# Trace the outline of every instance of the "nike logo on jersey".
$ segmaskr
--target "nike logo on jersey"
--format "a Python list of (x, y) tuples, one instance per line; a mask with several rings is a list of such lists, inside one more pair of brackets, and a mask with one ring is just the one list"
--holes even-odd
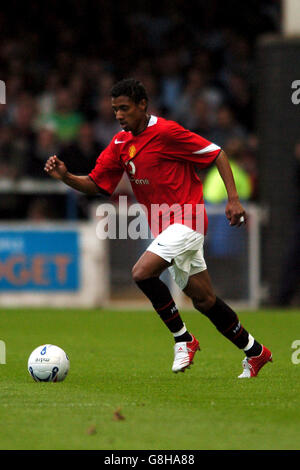
[(126, 143), (124, 142), (126, 141), (120, 141), (116, 138), (114, 142), (116, 144)]

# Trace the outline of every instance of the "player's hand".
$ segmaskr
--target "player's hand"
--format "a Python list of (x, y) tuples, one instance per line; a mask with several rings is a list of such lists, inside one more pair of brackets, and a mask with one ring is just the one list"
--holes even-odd
[(45, 165), (44, 170), (52, 177), (59, 180), (62, 180), (64, 176), (67, 172), (67, 168), (64, 163), (65, 162), (60, 161), (56, 155), (49, 157)]
[(247, 217), (246, 212), (238, 199), (233, 201), (228, 201), (225, 212), (227, 218), (230, 222), (231, 227), (232, 226), (240, 226), (244, 223), (246, 223)]

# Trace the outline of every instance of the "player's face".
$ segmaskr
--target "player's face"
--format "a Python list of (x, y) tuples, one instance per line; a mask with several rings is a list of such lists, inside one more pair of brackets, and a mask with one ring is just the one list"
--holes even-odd
[(130, 99), (129, 97), (125, 96), (120, 96), (112, 99), (112, 107), (116, 118), (119, 122), (122, 128), (126, 131), (130, 131), (134, 134), (141, 132), (144, 128), (147, 117), (146, 112), (147, 102), (143, 99), (137, 104)]

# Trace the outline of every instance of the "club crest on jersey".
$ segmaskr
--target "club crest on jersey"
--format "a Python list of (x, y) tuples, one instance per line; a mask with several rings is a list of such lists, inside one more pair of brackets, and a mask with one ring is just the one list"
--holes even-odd
[(136, 147), (133, 145), (132, 144), (129, 148), (128, 153), (131, 160), (136, 154)]

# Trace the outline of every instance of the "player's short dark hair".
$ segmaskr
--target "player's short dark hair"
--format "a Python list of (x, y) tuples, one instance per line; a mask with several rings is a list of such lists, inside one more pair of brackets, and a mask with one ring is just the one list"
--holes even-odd
[(140, 81), (130, 78), (128, 79), (124, 79), (118, 82), (112, 87), (111, 92), (111, 97), (116, 98), (120, 96), (126, 96), (130, 98), (133, 102), (137, 104), (144, 98), (148, 104), (148, 98), (146, 90), (144, 86)]

